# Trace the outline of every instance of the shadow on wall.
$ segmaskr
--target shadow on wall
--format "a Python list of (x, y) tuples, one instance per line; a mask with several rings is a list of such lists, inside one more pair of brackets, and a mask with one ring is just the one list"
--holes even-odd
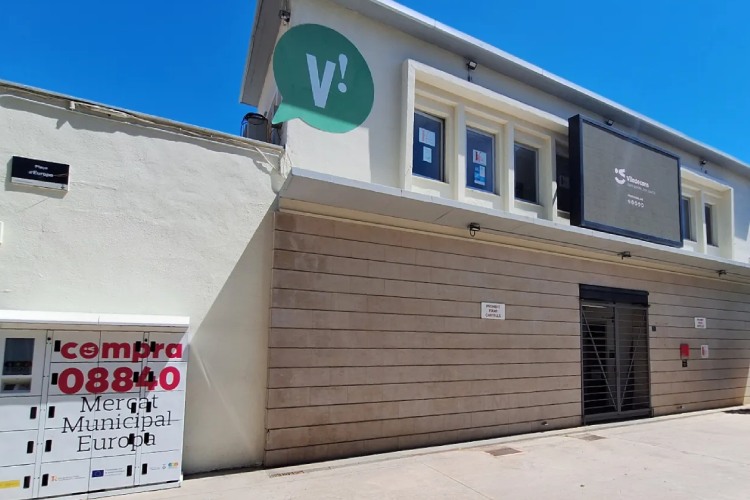
[[(734, 238), (739, 239), (741, 247), (746, 242), (750, 243), (750, 201), (747, 199), (750, 194), (750, 180), (747, 176), (731, 175), (727, 175), (720, 179), (720, 182), (732, 186), (734, 190), (733, 202), (734, 202), (733, 210), (734, 220)], [(741, 254), (735, 253), (735, 258), (741, 258)], [(750, 246), (747, 250), (750, 251)]]
[[(735, 197), (735, 213), (734, 211), (735, 219), (735, 237), (741, 239), (739, 240), (750, 242), (750, 213), (745, 213), (745, 211), (740, 210), (736, 210), (738, 203)], [(737, 257), (735, 254), (735, 258)]]
[(273, 205), (264, 216), (253, 236), (203, 320), (192, 335), (187, 395), (184, 458), (184, 469), (187, 473), (260, 464), (263, 458), (264, 442), (267, 364), (268, 322), (271, 287), (271, 268), (273, 233)]
[[(247, 148), (227, 144), (206, 138), (190, 136), (185, 129), (173, 132), (142, 124), (131, 123), (125, 119), (118, 120), (119, 116), (128, 117), (127, 113), (112, 112), (114, 118), (110, 119), (104, 110), (101, 116), (74, 111), (67, 110), (56, 105), (51, 105), (34, 102), (14, 95), (0, 95), (0, 106), (7, 109), (31, 113), (58, 121), (55, 128), (60, 129), (66, 124), (76, 130), (84, 130), (109, 134), (125, 134), (132, 137), (145, 137), (180, 143), (190, 143), (198, 145), (204, 149), (214, 152), (246, 155)], [(256, 168), (267, 174), (272, 173), (267, 163), (254, 160), (253, 163)]]

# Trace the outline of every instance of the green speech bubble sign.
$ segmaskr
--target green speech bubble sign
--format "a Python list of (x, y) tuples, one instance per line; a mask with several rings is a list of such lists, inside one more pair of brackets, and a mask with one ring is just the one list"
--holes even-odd
[(272, 119), (274, 124), (298, 118), (315, 128), (332, 133), (343, 133), (353, 130), (364, 122), (372, 109), (374, 98), (374, 85), (371, 72), (361, 53), (347, 38), (332, 29), (316, 24), (306, 24), (293, 27), (281, 37), (276, 46), (273, 58), (273, 69), (277, 85), (282, 96), (282, 102)]

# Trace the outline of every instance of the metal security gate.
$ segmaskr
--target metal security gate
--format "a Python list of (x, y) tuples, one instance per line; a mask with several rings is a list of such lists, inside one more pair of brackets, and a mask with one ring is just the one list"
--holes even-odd
[(584, 423), (632, 418), (650, 415), (649, 347), (648, 336), (647, 293), (581, 285), (581, 310), (583, 417)]

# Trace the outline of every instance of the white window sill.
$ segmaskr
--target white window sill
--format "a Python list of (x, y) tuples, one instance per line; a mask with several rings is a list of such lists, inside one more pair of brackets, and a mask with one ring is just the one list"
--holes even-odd
[(452, 198), (451, 187), (447, 182), (440, 181), (426, 177), (416, 175), (412, 175), (411, 183), (412, 187), (412, 191), (425, 195), (448, 198)]
[(544, 207), (541, 205), (515, 198), (512, 212), (517, 214), (522, 215), (533, 218), (544, 218)]

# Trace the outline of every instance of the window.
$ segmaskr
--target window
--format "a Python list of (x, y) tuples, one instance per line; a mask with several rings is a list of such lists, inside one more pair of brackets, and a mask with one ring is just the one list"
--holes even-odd
[(564, 212), (570, 212), (571, 197), (570, 192), (570, 180), (569, 161), (568, 157), (556, 154), (556, 172), (557, 194), (557, 210)]
[[(414, 61), (408, 61), (404, 68), (405, 91), (400, 109), (401, 124), (404, 134), (401, 144), (399, 168), (400, 188), (431, 197), (450, 199), (476, 206), (513, 213), (527, 217), (551, 220), (566, 219), (553, 212), (555, 205), (555, 144), (564, 143), (567, 136), (567, 121), (476, 85), (455, 76)], [(521, 149), (514, 153), (515, 144)]]
[(440, 181), (444, 181), (444, 170), (443, 166), (444, 158), (444, 120), (421, 112), (414, 112), (414, 130), (413, 151), (412, 174)]
[(683, 230), (684, 249), (712, 256), (734, 259), (734, 248), (732, 237), (734, 232), (733, 199), (733, 191), (731, 187), (716, 180), (700, 174), (683, 167), (681, 171), (681, 222)]
[(681, 207), (680, 211), (682, 236), (683, 240), (695, 241), (695, 233), (692, 218), (692, 200), (688, 197), (683, 196), (681, 199)]
[(536, 204), (538, 201), (538, 187), (537, 183), (538, 171), (538, 150), (516, 143), (514, 144), (515, 185), (515, 197), (520, 200)]
[(32, 373), (32, 369), (34, 354), (34, 338), (7, 338), (5, 341), (2, 372), (0, 378), (0, 392), (22, 393), (31, 391)]
[(716, 232), (715, 215), (715, 211), (713, 205), (709, 204), (705, 204), (704, 209), (705, 224), (706, 234), (706, 241), (707, 245), (716, 247), (718, 244), (718, 240)]
[(467, 127), (466, 148), (466, 181), (467, 187), (490, 192), (495, 192), (495, 167), (494, 154), (495, 140), (493, 136)]

